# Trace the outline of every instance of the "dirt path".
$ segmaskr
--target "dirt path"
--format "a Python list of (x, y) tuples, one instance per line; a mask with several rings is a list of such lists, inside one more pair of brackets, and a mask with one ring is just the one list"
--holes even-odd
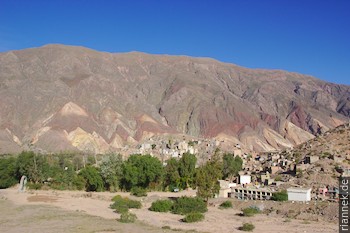
[[(331, 223), (310, 221), (294, 220), (287, 221), (283, 218), (279, 216), (268, 216), (261, 214), (249, 218), (239, 216), (240, 211), (233, 209), (221, 210), (216, 207), (209, 207), (209, 211), (205, 215), (205, 220), (201, 222), (188, 224), (180, 221), (183, 216), (166, 213), (157, 213), (149, 211), (148, 208), (154, 200), (171, 196), (179, 196), (186, 195), (191, 196), (195, 195), (195, 191), (188, 191), (177, 193), (151, 192), (146, 198), (139, 198), (143, 204), (143, 208), (138, 210), (130, 210), (137, 215), (139, 222), (135, 224), (122, 224), (115, 221), (120, 216), (115, 213), (109, 208), (111, 198), (117, 194), (124, 196), (129, 196), (129, 193), (110, 193), (106, 192), (98, 193), (90, 193), (74, 191), (29, 191), (25, 193), (18, 193), (16, 189), (7, 189), (5, 190), (0, 190), (0, 196), (7, 200), (6, 205), (15, 205), (25, 209), (30, 212), (31, 206), (35, 206), (35, 213), (39, 214), (42, 210), (44, 214), (48, 209), (56, 207), (55, 211), (60, 213), (66, 211), (70, 214), (64, 215), (60, 215), (50, 224), (54, 225), (61, 220), (69, 225), (74, 220), (69, 220), (68, 215), (73, 219), (79, 218), (75, 215), (81, 216), (81, 221), (75, 225), (75, 229), (81, 227), (80, 224), (88, 224), (84, 221), (92, 216), (102, 221), (107, 221), (106, 226), (110, 226), (108, 221), (113, 222), (112, 227), (122, 226), (122, 228), (107, 227), (108, 232), (172, 232), (167, 230), (161, 229), (161, 227), (168, 226), (172, 229), (189, 231), (194, 230), (201, 232), (241, 232), (237, 228), (246, 222), (252, 222), (255, 226), (256, 232), (267, 233), (328, 233), (337, 232), (337, 223)], [(0, 223), (0, 232), (8, 232), (2, 230), (3, 219)], [(21, 211), (20, 217), (23, 219), (26, 217)], [(41, 222), (40, 217), (31, 220)], [(88, 228), (90, 232), (98, 232), (95, 230), (91, 230)], [(85, 232), (79, 230), (70, 232)], [(23, 220), (25, 222), (29, 222), (29, 220)], [(141, 228), (139, 224), (144, 224)], [(148, 227), (150, 231), (145, 230)], [(2, 211), (5, 208), (1, 207)], [(126, 228), (130, 228), (125, 231)]]

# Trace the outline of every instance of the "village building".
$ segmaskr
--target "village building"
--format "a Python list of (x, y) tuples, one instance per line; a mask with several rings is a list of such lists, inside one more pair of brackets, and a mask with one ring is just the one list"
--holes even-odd
[(317, 195), (319, 195), (325, 197), (328, 191), (327, 187), (321, 187), (323, 188), (319, 188), (318, 191)]
[(311, 188), (306, 188), (292, 187), (287, 189), (288, 199), (290, 201), (300, 201), (304, 202), (311, 201)]
[(240, 184), (244, 185), (252, 183), (251, 182), (251, 176), (249, 175), (240, 175), (240, 176), (239, 180)]
[(265, 183), (266, 180), (270, 179), (270, 173), (268, 172), (264, 173), (262, 173), (261, 176), (261, 182), (264, 183)]
[(274, 192), (273, 190), (261, 188), (248, 188), (238, 187), (234, 187), (233, 189), (232, 187), (232, 192), (228, 194), (230, 198), (231, 197), (234, 197), (240, 200), (269, 200), (271, 199)]
[(220, 198), (225, 198), (229, 197), (229, 193), (231, 193), (231, 190), (229, 181), (223, 180), (219, 180), (220, 188), (218, 196)]
[(305, 159), (305, 163), (310, 164), (312, 164), (318, 161), (319, 160), (319, 156), (306, 156)]

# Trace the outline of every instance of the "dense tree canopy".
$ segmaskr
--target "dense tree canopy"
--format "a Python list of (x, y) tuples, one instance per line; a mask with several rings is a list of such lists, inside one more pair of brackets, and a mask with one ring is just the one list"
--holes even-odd
[(103, 180), (97, 168), (90, 166), (88, 166), (84, 168), (79, 172), (79, 176), (83, 177), (86, 183), (86, 191), (103, 191), (104, 187), (104, 185)]
[(160, 184), (162, 179), (163, 173), (163, 167), (159, 159), (155, 158), (150, 155), (131, 155), (128, 160), (123, 163), (123, 174), (122, 185), (126, 190), (130, 190), (131, 188), (136, 186), (139, 187), (148, 188), (151, 183), (156, 184)]
[(8, 157), (10, 158), (0, 158), (0, 189), (5, 188), (7, 188), (17, 183), (18, 182), (16, 178), (16, 159), (12, 157)]
[(115, 154), (111, 153), (104, 156), (100, 165), (100, 167), (101, 175), (109, 191), (117, 191), (119, 187), (121, 178), (122, 178), (123, 172), (122, 164), (123, 164), (122, 156), (119, 154)]
[(32, 152), (25, 151), (20, 154), (19, 155), (16, 161), (17, 173), (17, 177), (18, 179), (23, 175), (27, 176), (29, 180), (33, 182), (34, 183), (39, 183), (45, 181), (49, 176), (50, 168), (49, 170), (49, 165), (45, 156), (38, 155), (33, 152)]
[(218, 179), (237, 174), (242, 167), (242, 161), (238, 156), (234, 157), (230, 154), (225, 154), (222, 162), (219, 158), (219, 150), (216, 150), (211, 160), (204, 165), (196, 169), (197, 160), (195, 155), (187, 153), (183, 154), (180, 159), (172, 158), (167, 161), (167, 165), (164, 167), (159, 159), (150, 155), (131, 155), (127, 160), (123, 160), (121, 155), (111, 153), (106, 155), (100, 156), (99, 162), (97, 156), (94, 156), (96, 164), (92, 165), (83, 165), (83, 154), (56, 154), (42, 155), (31, 152), (22, 152), (18, 156), (8, 157), (4, 157), (0, 159), (0, 188), (6, 188), (18, 182), (22, 175), (28, 176), (29, 185), (35, 184), (35, 188), (39, 188), (43, 185), (62, 190), (67, 189), (71, 190), (84, 188), (88, 191), (103, 191), (105, 188), (111, 191), (116, 191), (120, 188), (127, 191), (134, 190), (155, 190), (163, 188), (167, 188), (172, 191), (176, 188), (185, 189), (189, 187), (198, 188), (198, 195), (206, 199), (214, 196), (218, 191)]
[(197, 160), (196, 156), (192, 154), (188, 153), (184, 153), (179, 161), (179, 174), (181, 178), (180, 179), (181, 183), (180, 184), (182, 189), (188, 188), (190, 186), (194, 184), (195, 168)]
[(165, 168), (164, 181), (164, 187), (169, 187), (170, 190), (173, 191), (173, 188), (179, 188), (180, 183), (179, 164), (178, 160), (174, 159), (176, 158), (172, 158), (167, 161), (167, 164)]
[(243, 160), (238, 156), (233, 157), (235, 156), (232, 154), (228, 154), (228, 153), (223, 155), (223, 178), (229, 178), (235, 176), (237, 176), (239, 171), (243, 170), (242, 169)]
[(217, 154), (215, 154), (210, 161), (207, 161), (207, 163), (197, 169), (196, 178), (197, 192), (197, 196), (198, 196), (205, 199), (206, 200), (215, 196), (215, 194), (218, 194), (220, 187), (218, 180), (222, 178), (222, 164)]

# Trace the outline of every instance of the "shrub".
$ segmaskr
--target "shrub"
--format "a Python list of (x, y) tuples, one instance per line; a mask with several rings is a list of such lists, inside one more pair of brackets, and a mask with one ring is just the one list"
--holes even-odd
[(124, 198), (119, 195), (118, 195), (114, 197), (113, 196), (112, 201), (114, 201), (114, 203), (110, 205), (110, 208), (115, 209), (117, 213), (122, 213), (127, 212), (129, 208), (127, 202), (128, 202), (127, 200), (129, 199), (125, 198)]
[(150, 208), (149, 209), (150, 211), (161, 212), (166, 212), (170, 211), (173, 206), (173, 202), (169, 200), (158, 200), (154, 202), (153, 202)]
[(275, 178), (275, 181), (281, 181), (282, 179), (283, 178), (279, 175), (278, 174)]
[(244, 231), (254, 231), (252, 230), (256, 227), (252, 224), (250, 223), (244, 223), (243, 226), (239, 227), (239, 230)]
[(297, 169), (296, 172), (296, 177), (298, 178), (302, 178), (304, 174), (303, 175), (303, 170), (299, 169)]
[(128, 209), (132, 208), (139, 209), (142, 207), (141, 202), (135, 200), (131, 200), (128, 198), (124, 198), (119, 195), (117, 195), (111, 200), (115, 202), (112, 204), (111, 204), (110, 208), (115, 209), (117, 213), (124, 213), (128, 211)]
[(115, 196), (111, 199), (113, 202), (117, 201), (121, 199), (125, 199), (119, 195), (117, 195)]
[(226, 201), (220, 204), (220, 208), (225, 209), (230, 208), (234, 207), (233, 206), (231, 201)]
[(34, 190), (38, 190), (41, 189), (42, 185), (41, 183), (35, 183), (29, 182), (28, 184), (27, 182), (27, 187), (30, 189)]
[(117, 202), (113, 203), (110, 207), (110, 208), (115, 209), (116, 212), (119, 213), (123, 213), (128, 212), (129, 209), (126, 203), (118, 203)]
[(136, 215), (127, 211), (125, 213), (124, 211), (121, 215), (119, 220), (117, 221), (124, 223), (132, 223), (136, 221), (137, 217)]
[(260, 213), (260, 210), (256, 207), (249, 207), (247, 208), (246, 208), (242, 210), (243, 212), (243, 216), (250, 217), (255, 215), (256, 214)]
[(286, 191), (287, 190), (284, 190), (279, 192), (273, 193), (272, 198), (272, 200), (277, 201), (287, 201), (288, 199), (288, 195)]
[(175, 202), (173, 208), (173, 213), (177, 214), (181, 214), (183, 215), (195, 212), (202, 213), (206, 212), (207, 210), (207, 208), (206, 204), (203, 199), (197, 197), (191, 198), (193, 197), (179, 197)]
[(141, 202), (136, 200), (131, 200), (129, 198), (127, 204), (129, 208), (140, 209), (142, 206)]
[(190, 213), (186, 215), (185, 218), (181, 219), (183, 220), (183, 222), (189, 223), (201, 221), (204, 219), (204, 215), (201, 213)]
[(138, 187), (133, 187), (131, 190), (131, 194), (138, 197), (143, 197), (147, 196), (147, 192), (144, 188)]

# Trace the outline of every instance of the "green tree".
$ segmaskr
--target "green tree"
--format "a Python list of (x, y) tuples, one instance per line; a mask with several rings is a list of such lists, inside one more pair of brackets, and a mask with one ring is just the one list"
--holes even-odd
[(178, 188), (180, 184), (179, 163), (175, 158), (172, 158), (167, 161), (167, 164), (165, 168), (164, 181), (164, 187), (168, 187), (171, 189), (175, 187), (177, 187)]
[(101, 175), (103, 179), (107, 186), (108, 190), (113, 192), (118, 190), (123, 173), (122, 167), (123, 163), (122, 156), (118, 154), (111, 153), (106, 155), (102, 158), (102, 161), (100, 167)]
[(80, 190), (84, 188), (85, 182), (83, 178), (77, 175), (75, 171), (75, 167), (73, 163), (74, 155), (72, 154), (50, 154), (48, 155), (44, 155), (46, 160), (48, 164), (48, 168), (47, 175), (50, 179), (48, 184), (51, 188), (55, 189), (64, 190), (76, 190), (76, 189)]
[(192, 154), (188, 153), (184, 153), (179, 161), (179, 174), (181, 178), (181, 187), (182, 189), (186, 189), (191, 185), (194, 183), (195, 169), (196, 164), (197, 160), (196, 156)]
[(103, 191), (104, 185), (103, 180), (97, 168), (90, 166), (88, 166), (84, 168), (79, 172), (79, 174), (82, 178), (83, 177), (86, 183), (85, 187), (86, 189), (86, 191)]
[(196, 175), (197, 195), (198, 196), (203, 198), (207, 201), (209, 200), (208, 199), (213, 197), (219, 192), (220, 186), (218, 180), (222, 178), (222, 164), (219, 159), (219, 157), (216, 153), (209, 162), (208, 160), (205, 165), (198, 168)]
[(10, 158), (0, 158), (0, 189), (10, 187), (18, 182), (16, 178), (16, 159), (12, 157), (8, 157)]
[(21, 153), (20, 153), (16, 160), (17, 176), (19, 180), (22, 175), (26, 175), (29, 181), (36, 183), (41, 183), (46, 180), (49, 176), (50, 172), (50, 168), (46, 157), (42, 155), (38, 155), (31, 151), (25, 151)]
[(162, 180), (163, 172), (163, 168), (162, 164), (159, 159), (155, 158), (150, 155), (131, 155), (128, 160), (123, 163), (123, 174), (122, 185), (126, 190), (130, 190), (132, 188), (136, 186), (145, 188), (149, 188), (151, 183), (160, 184)]
[(237, 176), (239, 171), (243, 170), (242, 169), (243, 160), (238, 156), (235, 156), (235, 158), (233, 154), (226, 153), (228, 154), (224, 154), (223, 159), (223, 177), (224, 179), (230, 177)]
[(77, 171), (84, 167), (83, 155), (79, 154), (76, 155), (72, 158), (72, 162), (74, 166), (74, 170)]

